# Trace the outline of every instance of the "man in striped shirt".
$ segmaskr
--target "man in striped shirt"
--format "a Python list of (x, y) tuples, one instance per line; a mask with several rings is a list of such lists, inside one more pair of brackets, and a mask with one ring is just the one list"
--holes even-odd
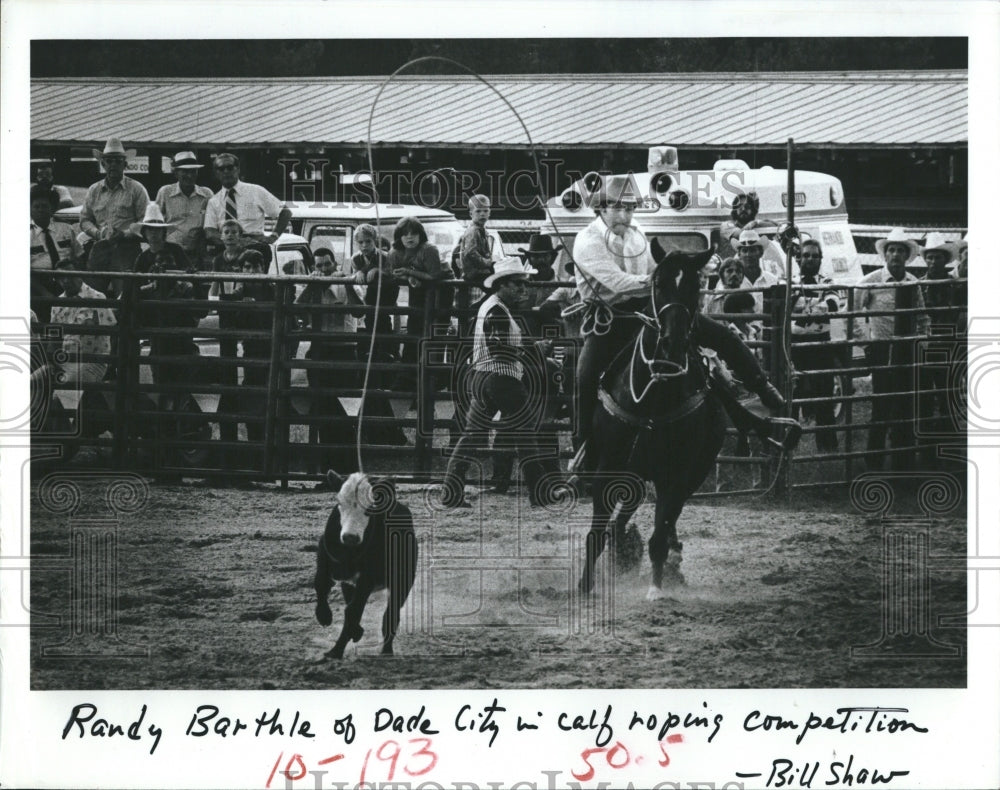
[(53, 211), (58, 202), (58, 195), (53, 190), (37, 185), (30, 188), (30, 282), (31, 306), (40, 321), (47, 324), (50, 314), (50, 305), (37, 300), (58, 296), (59, 290), (54, 278), (47, 276), (64, 261), (80, 260), (82, 252), (70, 225), (51, 221)]
[[(211, 197), (206, 205), (204, 225), (206, 236), (210, 243), (218, 245), (221, 241), (221, 227), (226, 220), (235, 219), (240, 223), (247, 238), (267, 244), (273, 243), (286, 229), (291, 218), (291, 211), (265, 188), (259, 185), (240, 180), (240, 162), (237, 156), (231, 153), (222, 153), (215, 157), (214, 170), (222, 188)], [(265, 233), (265, 220), (277, 219), (273, 233)]]
[[(446, 507), (469, 507), (464, 498), (465, 475), (470, 463), (469, 450), (475, 438), (486, 437), (491, 428), (512, 433), (511, 437), (518, 446), (532, 505), (541, 504), (537, 484), (542, 472), (536, 457), (540, 455), (536, 434), (544, 406), (544, 392), (540, 382), (525, 379), (525, 369), (539, 364), (528, 359), (529, 354), (541, 352), (535, 345), (525, 345), (525, 333), (512, 311), (526, 304), (529, 297), (527, 282), (534, 269), (524, 267), (518, 258), (508, 257), (496, 263), (493, 274), (485, 278), (484, 286), (494, 292), (480, 306), (474, 326), (472, 363), (473, 377), (472, 388), (473, 398), (463, 435), (456, 445), (449, 462), (444, 484), (443, 503)], [(499, 423), (492, 422), (497, 411), (501, 415)]]

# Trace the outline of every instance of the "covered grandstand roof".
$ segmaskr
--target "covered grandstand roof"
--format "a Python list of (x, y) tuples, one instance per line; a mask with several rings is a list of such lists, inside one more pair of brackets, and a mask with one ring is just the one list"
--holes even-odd
[[(543, 147), (740, 146), (783, 146), (790, 136), (801, 146), (877, 146), (966, 145), (968, 140), (968, 73), (959, 71), (554, 75), (484, 77), (520, 114), (535, 145)], [(386, 84), (383, 77), (346, 77), (278, 79), (137, 79), (91, 78), (38, 79), (31, 82), (31, 139), (38, 144), (95, 144), (115, 135), (130, 145), (228, 145), (233, 147), (299, 145), (363, 145), (369, 137), (368, 125), (373, 100), (379, 96), (369, 136), (378, 146), (527, 147), (528, 137), (512, 111), (487, 84), (471, 76), (405, 76)]]

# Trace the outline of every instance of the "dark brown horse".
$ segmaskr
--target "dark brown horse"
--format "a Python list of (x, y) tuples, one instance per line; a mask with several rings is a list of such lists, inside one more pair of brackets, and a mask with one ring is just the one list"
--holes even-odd
[(647, 545), (652, 566), (652, 583), (646, 598), (661, 598), (665, 582), (684, 582), (679, 570), (682, 547), (675, 524), (688, 498), (699, 488), (714, 464), (723, 442), (727, 423), (722, 405), (708, 385), (708, 377), (695, 346), (698, 322), (710, 320), (698, 314), (699, 272), (711, 255), (711, 251), (696, 254), (673, 252), (661, 261), (652, 277), (649, 309), (638, 316), (635, 341), (624, 348), (602, 377), (599, 395), (602, 408), (596, 410), (590, 450), (595, 460), (592, 482), (593, 518), (586, 542), (586, 560), (579, 588), (586, 593), (593, 588), (595, 562), (607, 544), (609, 522), (617, 504), (621, 507), (611, 530), (620, 560), (625, 553), (626, 524), (645, 498), (645, 481), (652, 481), (656, 492), (654, 529)]

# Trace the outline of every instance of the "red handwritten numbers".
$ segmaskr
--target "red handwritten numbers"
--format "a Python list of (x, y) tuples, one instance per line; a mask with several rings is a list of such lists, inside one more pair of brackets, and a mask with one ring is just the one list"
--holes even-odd
[[(411, 753), (411, 757), (427, 759), (422, 768), (409, 763), (403, 765), (403, 772), (407, 775), (413, 777), (424, 775), (434, 768), (437, 763), (437, 754), (430, 750), (431, 740), (427, 738), (415, 738), (408, 741), (409, 746), (419, 743), (425, 744)], [(394, 740), (386, 740), (375, 751), (376, 759), (389, 762), (389, 768), (386, 780), (390, 782), (394, 780), (397, 763), (401, 753), (400, 744)], [(365, 784), (366, 772), (372, 752), (370, 748), (366, 753), (361, 771), (359, 784)], [(391, 746), (391, 754), (387, 755), (383, 754), (384, 749)]]
[[(664, 746), (664, 742), (660, 741), (658, 744), (662, 755), (662, 759), (658, 760), (658, 764), (662, 767), (667, 767), (670, 763), (670, 758)], [(680, 734), (671, 734), (664, 740), (669, 744), (674, 744), (683, 742), (683, 736)]]
[[(631, 764), (640, 765), (644, 760), (644, 755), (637, 755), (633, 758), (626, 746), (617, 740), (612, 747), (595, 747), (584, 749), (580, 756), (586, 768), (581, 771), (571, 771), (571, 775), (579, 781), (588, 781), (594, 778), (596, 771), (595, 766), (591, 764), (591, 758), (597, 755), (604, 755), (604, 764), (613, 769), (621, 769)], [(658, 761), (658, 766), (665, 767), (670, 764), (670, 758), (663, 743), (674, 744), (683, 742), (683, 736), (679, 734), (672, 734), (658, 744), (662, 756)]]
[[(377, 748), (367, 750), (360, 771), (359, 785), (364, 785), (373, 753), (376, 760), (389, 765), (385, 781), (390, 782), (394, 781), (398, 769), (411, 778), (428, 774), (437, 764), (439, 755), (431, 749), (432, 739), (419, 737), (408, 740), (403, 747), (397, 740), (385, 740)], [(309, 773), (305, 760), (301, 754), (295, 753), (284, 763), (284, 769), (280, 771), (286, 778), (289, 783), (304, 779)], [(275, 761), (265, 785), (265, 790), (269, 790), (284, 756), (283, 751)], [(317, 761), (316, 766), (325, 766), (345, 758), (345, 754), (337, 754)], [(402, 757), (403, 761), (401, 767), (399, 762)]]

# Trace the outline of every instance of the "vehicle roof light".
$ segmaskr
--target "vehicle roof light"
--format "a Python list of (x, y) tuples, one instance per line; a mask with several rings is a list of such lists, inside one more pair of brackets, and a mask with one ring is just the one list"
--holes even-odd
[(583, 204), (583, 199), (579, 192), (571, 188), (562, 194), (561, 203), (564, 208), (570, 211), (575, 211), (580, 209)]
[(668, 198), (668, 205), (673, 209), (677, 211), (682, 211), (689, 207), (690, 203), (690, 195), (684, 190), (678, 189), (669, 193)]
[(658, 194), (666, 194), (675, 181), (669, 173), (662, 172), (652, 178), (652, 184), (654, 191)]

